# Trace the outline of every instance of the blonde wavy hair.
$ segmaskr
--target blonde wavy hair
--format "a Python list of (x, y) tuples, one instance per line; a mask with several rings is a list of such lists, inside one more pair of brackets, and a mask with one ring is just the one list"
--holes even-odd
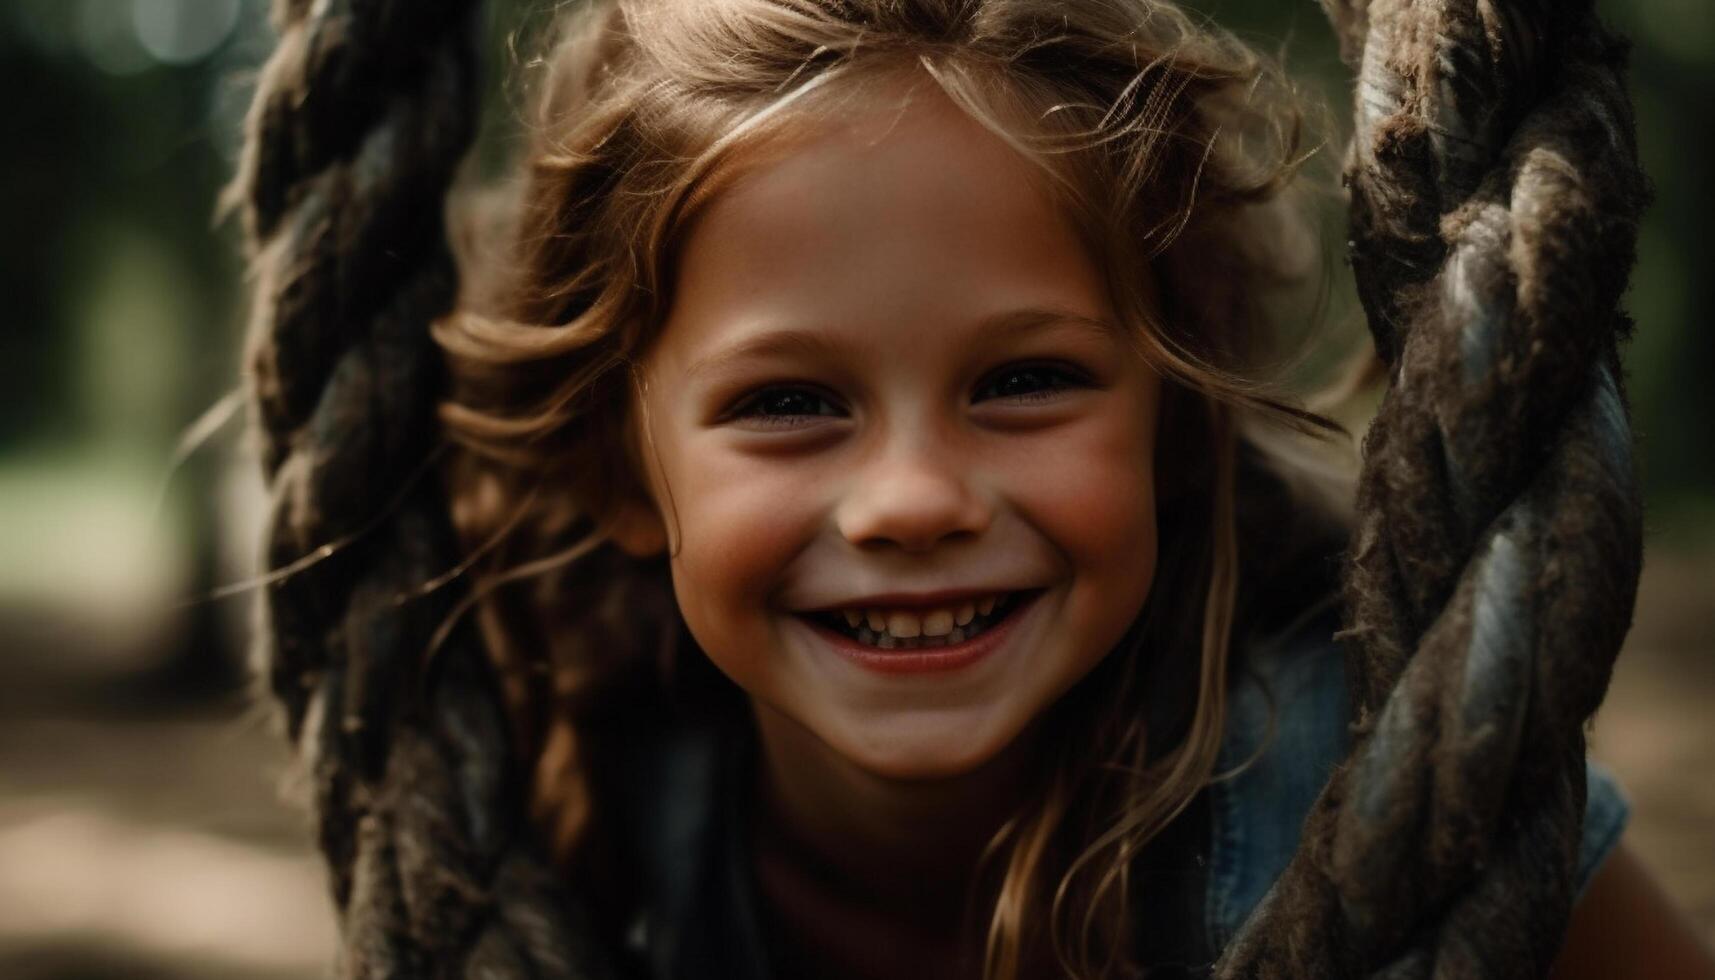
[[(736, 154), (905, 75), (930, 82), (1036, 166), (1105, 269), (1116, 311), (1142, 355), (1166, 380), (1158, 451), (1161, 551), (1152, 597), (1120, 647), (1048, 713), (1039, 790), (988, 845), (975, 913), (984, 928), (983, 976), (1014, 980), (1046, 947), (1071, 976), (1135, 975), (1129, 954), (1130, 860), (1209, 782), (1221, 742), (1228, 663), (1240, 598), (1241, 453), (1251, 429), (1304, 433), (1324, 423), (1279, 395), (1267, 379), (1270, 292), (1317, 274), (1320, 251), (1293, 195), (1309, 146), (1308, 105), (1272, 60), (1160, 0), (620, 0), (582, 4), (560, 19), (535, 77), (533, 126), (522, 172), (503, 199), (481, 198), (481, 228), (466, 245), (466, 295), (435, 329), (450, 375), (441, 418), (454, 449), (444, 472), (455, 524), (469, 555), (475, 610), (508, 695), (521, 751), (534, 765), (530, 812), (560, 862), (595, 881), (622, 879), (624, 869), (601, 868), (603, 717), (623, 693), (672, 678), (675, 651), (687, 643), (661, 559), (631, 559), (608, 541), (623, 501), (643, 499), (629, 412), (632, 372), (672, 305), (674, 248)], [(1303, 470), (1278, 453), (1265, 453), (1279, 474)]]

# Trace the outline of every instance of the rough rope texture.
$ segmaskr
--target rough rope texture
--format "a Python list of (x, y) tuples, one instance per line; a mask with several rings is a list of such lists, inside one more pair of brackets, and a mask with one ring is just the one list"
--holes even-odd
[[(1355, 265), (1378, 349), (1392, 368), (1392, 386), (1368, 438), (1348, 604), (1359, 746), (1312, 812), (1300, 854), (1216, 967), (1221, 978), (1520, 977), (1542, 974), (1563, 933), (1584, 797), (1582, 724), (1599, 702), (1632, 608), (1640, 557), (1640, 523), (1616, 350), (1643, 189), (1622, 78), (1624, 51), (1594, 20), (1588, 0), (1502, 4), (1504, 0), (1326, 0), (1345, 52), (1360, 69), (1358, 125), (1351, 163)], [(441, 216), (444, 193), (473, 132), (475, 0), (276, 0), (279, 47), (261, 77), (240, 177), (256, 284), (249, 360), (254, 411), (273, 497), (266, 563), (284, 574), (265, 593), (258, 657), (306, 771), (343, 930), (342, 977), (603, 978), (613, 975), (581, 913), (532, 844), (519, 808), (523, 782), (490, 666), (473, 631), (454, 629), (427, 670), (420, 657), (456, 600), (459, 583), (421, 594), (458, 556), (432, 466), (439, 364), (426, 325), (451, 305), (457, 286)]]
[(253, 411), (273, 500), (266, 548), (269, 570), (297, 569), (270, 584), (262, 601), (257, 655), (313, 790), (318, 839), (327, 860), (343, 938), (338, 973), (348, 978), (600, 978), (610, 975), (550, 866), (533, 848), (518, 805), (518, 766), (492, 671), (472, 630), (455, 630), (427, 666), (422, 655), (456, 599), (455, 589), (422, 590), (459, 559), (433, 465), (440, 362), (426, 326), (453, 303), (458, 282), (442, 218), (446, 190), (475, 130), (475, 41), (482, 33), (475, 0), (276, 0), (278, 47), (262, 74), (234, 193), (242, 196), (256, 282), (248, 361)]
[(1617, 309), (1634, 261), (1637, 224), (1646, 196), (1623, 79), (1626, 48), (1597, 23), (1588, 0), (1327, 0), (1346, 56), (1358, 66), (1357, 125), (1346, 174), (1352, 197), (1352, 257), (1377, 350), (1390, 368), (1390, 389), (1366, 439), (1354, 552), (1346, 583), (1357, 748), (1308, 817), (1300, 853), (1217, 964), (1219, 978), (1519, 978), (1545, 975), (1564, 935), (1585, 801), (1583, 725), (1599, 704), (1631, 616), (1641, 560), (1641, 517), (1617, 349), (1631, 324)]

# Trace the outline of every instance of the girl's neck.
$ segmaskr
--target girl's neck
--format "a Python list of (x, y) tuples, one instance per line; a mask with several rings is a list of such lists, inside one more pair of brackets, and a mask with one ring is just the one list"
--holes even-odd
[(904, 780), (882, 777), (856, 767), (796, 722), (760, 704), (755, 709), (761, 755), (756, 770), (758, 833), (768, 836), (775, 853), (790, 856), (818, 887), (839, 900), (908, 917), (915, 923), (957, 933), (982, 851), (1002, 825), (1021, 807), (1028, 789), (1036, 726), (1032, 726), (999, 755), (972, 772), (944, 779)]

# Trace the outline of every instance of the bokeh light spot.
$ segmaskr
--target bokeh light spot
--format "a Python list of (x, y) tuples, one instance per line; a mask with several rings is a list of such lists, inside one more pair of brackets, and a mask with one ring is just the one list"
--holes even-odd
[(237, 22), (240, 4), (237, 0), (132, 0), (132, 19), (137, 39), (150, 56), (164, 64), (179, 65), (195, 63), (215, 51), (231, 34)]

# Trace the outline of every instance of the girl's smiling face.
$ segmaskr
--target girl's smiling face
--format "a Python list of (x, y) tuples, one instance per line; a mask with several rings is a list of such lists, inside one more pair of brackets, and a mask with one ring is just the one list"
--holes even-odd
[[(643, 550), (659, 517), (676, 541), (670, 564), (678, 605), (703, 651), (752, 698), (761, 724), (807, 730), (855, 765), (882, 777), (925, 778), (961, 775), (990, 760), (1107, 654), (1139, 612), (1150, 589), (1156, 553), (1153, 453), (1159, 382), (1117, 325), (1098, 264), (1042, 187), (1042, 174), (933, 87), (921, 85), (905, 102), (818, 121), (813, 133), (746, 169), (713, 197), (684, 238), (667, 325), (641, 362), (637, 415), (645, 430), (652, 513), (621, 522), (621, 543)], [(990, 632), (937, 648), (905, 649), (918, 641), (841, 636), (851, 617), (876, 613), (901, 637), (918, 632), (956, 641), (988, 620), (967, 610), (996, 595), (1013, 597)]]

